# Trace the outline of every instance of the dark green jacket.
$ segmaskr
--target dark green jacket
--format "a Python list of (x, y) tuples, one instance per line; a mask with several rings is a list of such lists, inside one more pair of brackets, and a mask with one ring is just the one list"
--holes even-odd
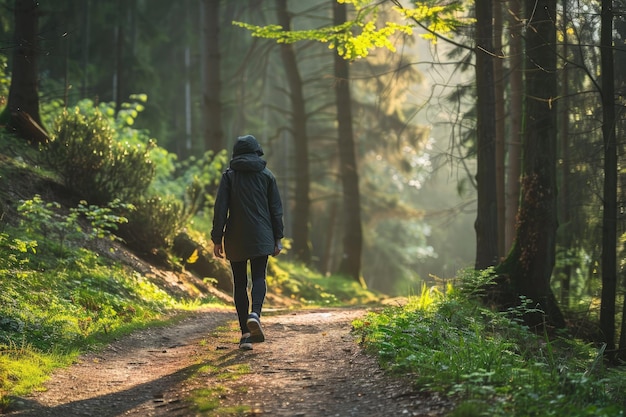
[(239, 138), (234, 147), (230, 167), (223, 173), (216, 198), (214, 210), (213, 227), (211, 234), (212, 241), (217, 245), (223, 241), (226, 258), (232, 261), (241, 261), (273, 253), (277, 241), (283, 238), (283, 212), (281, 200), (275, 177), (266, 166), (266, 161), (260, 158), (263, 153), (256, 139), (250, 135)]

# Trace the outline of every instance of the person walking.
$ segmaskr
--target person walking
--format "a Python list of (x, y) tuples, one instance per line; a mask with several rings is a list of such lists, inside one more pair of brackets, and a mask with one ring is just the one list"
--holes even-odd
[[(261, 158), (264, 154), (259, 143), (253, 135), (239, 136), (233, 147), (232, 158), (226, 171), (222, 174), (215, 202), (211, 239), (214, 244), (214, 255), (219, 258), (225, 257), (230, 263), (233, 275), (234, 293), (234, 302), (242, 335), (239, 344), (239, 349), (252, 350), (252, 344), (266, 341), (260, 319), (267, 289), (266, 272), (269, 255), (276, 256), (281, 252), (284, 228), (282, 204), (276, 180), (273, 174), (266, 166), (266, 161)], [(251, 272), (251, 304), (248, 292), (248, 279), (247, 268), (249, 261)]]

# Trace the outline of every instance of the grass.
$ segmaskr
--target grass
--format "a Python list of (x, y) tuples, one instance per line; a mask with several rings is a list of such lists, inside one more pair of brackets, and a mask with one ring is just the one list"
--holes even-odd
[(161, 325), (180, 317), (202, 305), (217, 304), (216, 300), (209, 299), (201, 301), (172, 295), (137, 272), (85, 247), (84, 236), (66, 237), (61, 251), (57, 238), (42, 235), (30, 222), (30, 230), (20, 224), (5, 225), (0, 235), (0, 413), (9, 407), (12, 397), (26, 394), (41, 387), (53, 369), (69, 365), (82, 352), (93, 349), (123, 335), (143, 327)]
[[(224, 404), (223, 399), (231, 397), (236, 394), (245, 394), (247, 387), (234, 385), (231, 383), (250, 373), (250, 365), (246, 362), (241, 362), (236, 351), (223, 351), (216, 349), (208, 349), (203, 352), (202, 364), (187, 382), (192, 387), (186, 400), (197, 415), (205, 417), (232, 417), (253, 415), (253, 410), (248, 405), (239, 405), (233, 406)], [(238, 340), (238, 328), (236, 323), (232, 322), (227, 326), (218, 327), (213, 333), (218, 345), (225, 344), (235, 344)]]
[[(33, 349), (26, 345), (19, 346), (14, 344), (5, 348), (0, 357), (0, 381), (2, 381), (2, 390), (10, 393), (14, 395), (24, 395), (39, 388), (42, 383), (46, 381), (50, 372), (55, 368), (69, 365), (77, 355), (76, 351), (60, 353), (51, 352), (45, 353)], [(6, 405), (8, 405), (8, 401), (5, 401)]]
[(196, 412), (205, 417), (228, 417), (245, 416), (250, 415), (251, 408), (245, 405), (241, 405), (225, 407), (221, 405), (220, 397), (221, 398), (229, 393), (228, 389), (222, 385), (214, 385), (210, 387), (198, 389), (192, 392), (191, 399), (194, 405), (193, 407)]
[(380, 302), (382, 295), (363, 287), (360, 283), (355, 280), (335, 275), (326, 276), (301, 264), (288, 262), (279, 262), (274, 258), (270, 258), (268, 269), (268, 286), (277, 294), (291, 298), (299, 304), (321, 306), (335, 306), (358, 305), (376, 304)]
[(616, 417), (623, 416), (626, 405), (626, 378), (623, 370), (603, 367), (602, 352), (588, 344), (563, 337), (548, 337), (533, 333), (518, 319), (523, 311), (495, 312), (484, 307), (465, 291), (449, 287), (445, 290), (423, 289), (421, 295), (412, 297), (405, 307), (390, 307), (353, 323), (364, 345), (378, 356), (382, 364), (390, 371), (412, 375), (416, 388), (441, 392), (452, 398), (459, 404), (452, 416), (523, 416)]

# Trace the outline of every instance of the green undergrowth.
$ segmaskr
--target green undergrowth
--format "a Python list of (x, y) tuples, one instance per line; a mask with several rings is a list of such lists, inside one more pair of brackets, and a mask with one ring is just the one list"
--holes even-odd
[(301, 264), (289, 262), (278, 262), (272, 258), (268, 268), (268, 286), (275, 293), (292, 299), (300, 305), (308, 306), (337, 306), (374, 304), (380, 302), (383, 295), (363, 287), (358, 281), (343, 276), (331, 275), (326, 276)]
[(140, 328), (160, 325), (179, 319), (200, 306), (219, 303), (212, 297), (202, 299), (171, 292), (117, 259), (125, 253), (114, 254), (116, 250), (109, 242), (116, 239), (109, 233), (112, 223), (119, 220), (107, 208), (86, 206), (65, 210), (58, 205), (37, 197), (18, 203), (16, 219), (3, 224), (0, 233), (0, 412), (9, 408), (12, 397), (19, 396), (40, 388), (53, 369), (70, 364), (80, 353), (97, 348), (110, 341)]
[[(420, 296), (411, 297), (407, 305), (370, 313), (354, 323), (357, 333), (366, 347), (377, 354), (382, 364), (390, 371), (409, 376), (418, 389), (442, 392), (455, 400), (459, 407), (450, 416), (523, 416), (614, 417), (623, 416), (626, 408), (626, 375), (622, 369), (604, 367), (601, 351), (588, 344), (565, 337), (538, 335), (528, 329), (521, 319), (528, 306), (502, 313), (490, 310), (482, 306), (474, 297), (478, 288), (475, 272), (463, 272), (458, 287), (450, 285), (442, 289), (424, 287)], [(477, 280), (484, 284), (489, 276), (485, 274)]]
[[(175, 297), (135, 271), (116, 264), (94, 252), (81, 248), (66, 247), (62, 257), (45, 256), (42, 252), (27, 252), (27, 247), (3, 232), (0, 236), (0, 371), (0, 410), (8, 406), (10, 397), (25, 394), (39, 387), (54, 368), (70, 364), (79, 353), (95, 348), (113, 339), (143, 327), (161, 325), (174, 317), (178, 318), (190, 311), (213, 300), (194, 300)], [(36, 245), (39, 251), (43, 245)]]

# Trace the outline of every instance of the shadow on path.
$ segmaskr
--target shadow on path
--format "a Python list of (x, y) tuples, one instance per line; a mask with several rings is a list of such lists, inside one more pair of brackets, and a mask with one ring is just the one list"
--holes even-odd
[[(171, 391), (175, 393), (181, 384), (207, 365), (216, 365), (223, 366), (236, 361), (240, 352), (235, 349), (219, 357), (217, 361), (205, 360), (172, 373), (124, 390), (49, 407), (27, 398), (15, 398), (15, 402), (22, 402), (20, 409), (9, 413), (10, 416), (31, 417), (83, 417), (87, 416), (100, 417), (115, 417), (123, 415), (130, 415), (147, 416), (184, 410), (189, 408), (189, 404), (184, 402), (178, 395), (168, 396)], [(70, 397), (71, 392), (67, 392)]]
[(182, 384), (204, 367), (219, 366), (225, 361), (232, 360), (238, 353), (235, 342), (220, 340), (213, 332), (232, 320), (233, 313), (229, 311), (201, 311), (172, 326), (145, 329), (110, 344), (102, 351), (83, 355), (77, 363), (67, 368), (58, 370), (45, 385), (45, 391), (33, 393), (27, 396), (12, 398), (12, 408), (2, 416), (39, 417), (67, 417), (90, 416), (98, 417), (135, 416), (144, 417), (158, 415), (167, 410), (183, 409), (189, 406), (182, 401), (184, 394), (179, 390)]

